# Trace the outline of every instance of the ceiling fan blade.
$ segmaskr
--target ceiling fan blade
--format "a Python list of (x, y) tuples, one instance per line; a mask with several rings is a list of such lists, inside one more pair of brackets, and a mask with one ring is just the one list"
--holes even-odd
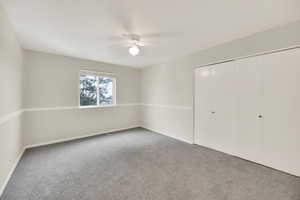
[(134, 34), (124, 33), (120, 35), (122, 36), (121, 37), (124, 39), (131, 39), (131, 36)]
[(143, 41), (139, 41), (137, 44), (137, 45), (143, 47), (152, 45), (151, 44), (151, 43)]
[(181, 35), (183, 35), (179, 32), (157, 32), (155, 33), (149, 33), (141, 34), (141, 38), (148, 39), (171, 39)]
[(115, 22), (117, 22), (119, 26), (116, 28), (120, 29), (117, 31), (121, 32), (130, 33), (135, 31), (134, 28), (134, 17), (131, 15), (133, 14), (127, 11), (130, 10), (132, 2), (128, 1), (108, 0), (108, 8), (110, 12), (112, 18), (113, 18)]

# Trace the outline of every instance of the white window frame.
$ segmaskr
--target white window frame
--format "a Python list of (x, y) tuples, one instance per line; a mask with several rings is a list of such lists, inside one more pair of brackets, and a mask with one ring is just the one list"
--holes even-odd
[[(117, 105), (116, 90), (116, 78), (113, 73), (102, 72), (90, 71), (85, 70), (81, 70), (79, 71), (78, 80), (78, 92), (79, 90), (78, 98), (78, 102), (79, 108), (98, 108), (109, 107), (113, 107)], [(97, 101), (97, 105), (84, 106), (80, 105), (80, 77), (81, 75), (85, 75), (96, 76), (96, 85)], [(99, 101), (100, 100), (99, 95), (99, 78), (102, 78), (100, 77), (111, 78), (113, 81), (113, 103), (111, 104), (101, 105)]]

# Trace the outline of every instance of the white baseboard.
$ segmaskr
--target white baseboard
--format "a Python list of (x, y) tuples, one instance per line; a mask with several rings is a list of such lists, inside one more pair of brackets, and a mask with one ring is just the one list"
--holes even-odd
[(193, 141), (191, 141), (184, 139), (180, 137), (175, 136), (161, 132), (162, 131), (155, 130), (151, 128), (149, 128), (143, 125), (140, 126), (140, 127), (156, 133), (169, 137), (170, 137), (177, 140), (190, 144), (194, 144)]
[(140, 125), (133, 125), (128, 127), (116, 129), (107, 130), (94, 133), (91, 133), (84, 135), (73, 137), (56, 140), (54, 140), (47, 142), (41, 143), (29, 145), (26, 145), (26, 149), (42, 146), (58, 143), (66, 142), (74, 140), (86, 138), (99, 135), (111, 133), (119, 131), (127, 130), (129, 129), (141, 127)]
[(27, 148), (23, 148), (22, 150), (15, 161), (7, 177), (6, 178), (4, 183), (0, 189), (0, 197), (1, 197), (11, 177), (14, 171), (22, 157), (26, 149)]

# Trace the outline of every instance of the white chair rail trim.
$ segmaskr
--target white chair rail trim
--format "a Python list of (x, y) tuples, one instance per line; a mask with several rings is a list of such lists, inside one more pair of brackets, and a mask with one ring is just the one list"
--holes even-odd
[(191, 110), (194, 108), (191, 106), (185, 106), (175, 105), (171, 105), (155, 104), (141, 104), (142, 106), (149, 107), (153, 107), (162, 108), (171, 109), (186, 110)]
[(5, 123), (13, 118), (18, 116), (22, 114), (23, 112), (23, 110), (21, 109), (16, 111), (15, 111), (5, 115), (1, 117), (0, 118), (0, 125), (4, 124)]
[[(20, 115), (24, 112), (29, 112), (46, 111), (65, 110), (70, 110), (79, 109), (83, 109), (78, 106), (61, 106), (57, 107), (44, 107), (30, 108), (26, 108), (15, 111), (0, 117), (0, 125)], [(152, 107), (169, 109), (186, 110), (191, 110), (194, 108), (191, 106), (185, 106), (173, 105), (153, 104), (133, 103), (129, 103), (127, 104), (117, 104), (112, 106), (96, 107), (92, 107), (82, 108), (85, 109), (103, 109), (115, 107), (132, 107), (137, 106)]]

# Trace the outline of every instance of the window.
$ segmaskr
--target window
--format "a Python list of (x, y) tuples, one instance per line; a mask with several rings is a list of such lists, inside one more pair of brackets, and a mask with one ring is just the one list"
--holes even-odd
[(80, 75), (80, 107), (97, 107), (114, 105), (116, 104), (115, 95), (116, 82), (114, 77), (106, 75), (103, 73), (85, 73), (81, 72)]

